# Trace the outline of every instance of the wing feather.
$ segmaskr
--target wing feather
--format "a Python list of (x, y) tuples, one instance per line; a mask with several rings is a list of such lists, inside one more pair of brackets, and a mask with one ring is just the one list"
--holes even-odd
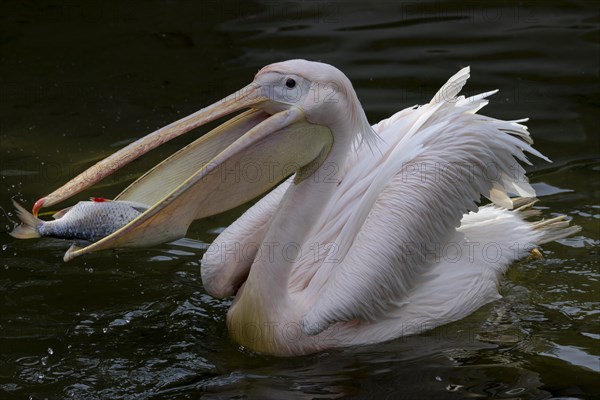
[(204, 254), (201, 263), (201, 274), (203, 283), (207, 292), (215, 297), (222, 298), (234, 295), (239, 286), (246, 278), (262, 241), (269, 221), (277, 209), (283, 195), (292, 181), (293, 177), (285, 181), (256, 203), (217, 237)]
[[(530, 146), (532, 142), (526, 127), (515, 121), (502, 121), (475, 113), (487, 104), (486, 97), (496, 92), (489, 92), (468, 98), (456, 96), (470, 75), (467, 67), (450, 79), (426, 106), (402, 111), (373, 127), (384, 143), (380, 153), (368, 157), (363, 153), (355, 157), (340, 186), (340, 197), (333, 199), (326, 207), (321, 226), (315, 227), (321, 240), (335, 240), (338, 263), (320, 264), (314, 272), (307, 275), (302, 266), (292, 273), (291, 283), (307, 291), (304, 297), (315, 299), (301, 322), (304, 333), (315, 335), (336, 322), (355, 320), (371, 321), (379, 319), (392, 309), (407, 301), (416, 281), (434, 264), (441, 245), (455, 235), (465, 213), (478, 210), (477, 203), (482, 195), (501, 206), (512, 209), (509, 193), (532, 197), (534, 193), (517, 161), (529, 163), (524, 151), (548, 160)], [(297, 282), (302, 275), (309, 276), (310, 282)]]

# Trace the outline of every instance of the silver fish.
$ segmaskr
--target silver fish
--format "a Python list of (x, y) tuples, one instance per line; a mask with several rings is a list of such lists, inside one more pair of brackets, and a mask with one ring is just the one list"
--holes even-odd
[(149, 206), (141, 203), (126, 201), (111, 201), (103, 199), (96, 199), (92, 201), (82, 201), (71, 207), (61, 210), (53, 215), (54, 221), (45, 221), (37, 218), (26, 210), (13, 199), (13, 203), (17, 211), (17, 215), (22, 222), (9, 234), (16, 238), (23, 239), (39, 237), (51, 237), (67, 239), (77, 239), (93, 242), (103, 238), (116, 231), (147, 210)]

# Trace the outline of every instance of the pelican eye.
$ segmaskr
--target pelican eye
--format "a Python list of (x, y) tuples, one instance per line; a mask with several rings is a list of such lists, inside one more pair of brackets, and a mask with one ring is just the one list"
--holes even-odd
[(296, 84), (296, 81), (294, 79), (290, 78), (288, 78), (285, 83), (288, 88), (294, 88)]

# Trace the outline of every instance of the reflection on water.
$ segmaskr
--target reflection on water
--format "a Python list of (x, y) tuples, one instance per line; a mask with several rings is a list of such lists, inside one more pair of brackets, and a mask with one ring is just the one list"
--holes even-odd
[[(58, 186), (76, 173), (139, 136), (211, 102), (249, 82), (258, 68), (271, 62), (298, 57), (322, 60), (340, 67), (352, 80), (371, 121), (376, 121), (401, 108), (427, 101), (444, 81), (464, 65), (472, 66), (472, 77), (464, 91), (468, 94), (499, 88), (486, 112), (501, 118), (531, 117), (529, 124), (538, 149), (555, 161), (552, 165), (538, 163), (531, 172), (545, 217), (565, 213), (584, 229), (579, 235), (543, 247), (544, 259), (526, 259), (511, 267), (502, 290), (505, 299), (483, 308), (463, 320), (425, 334), (381, 344), (294, 358), (265, 357), (240, 348), (228, 339), (224, 321), (229, 301), (216, 300), (204, 293), (199, 277), (199, 258), (206, 247), (244, 208), (193, 224), (187, 239), (155, 248), (117, 253), (104, 252), (65, 264), (61, 258), (68, 245), (58, 240), (16, 241), (2, 233), (0, 259), (0, 398), (222, 398), (246, 396), (250, 398), (401, 398), (591, 398), (599, 389), (598, 251), (600, 207), (597, 119), (599, 54), (599, 15), (591, 4), (573, 2), (552, 8), (535, 3), (516, 6), (472, 3), (371, 2), (337, 3), (321, 0), (310, 2), (150, 2), (147, 7), (66, 5), (50, 2), (12, 4), (0, 18), (2, 57), (0, 120), (0, 204), (6, 212), (2, 225), (10, 229), (10, 197), (16, 196), (30, 202)], [(184, 138), (160, 149), (104, 182), (96, 190), (106, 198), (119, 192), (124, 185), (191, 138)]]

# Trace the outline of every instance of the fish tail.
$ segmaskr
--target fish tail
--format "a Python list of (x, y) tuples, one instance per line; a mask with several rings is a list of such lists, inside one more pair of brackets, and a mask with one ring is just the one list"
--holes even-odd
[(39, 227), (43, 222), (34, 216), (20, 205), (13, 199), (12, 201), (14, 206), (16, 210), (17, 215), (23, 224), (15, 227), (13, 231), (9, 233), (12, 236), (19, 239), (25, 239), (41, 237), (41, 235), (39, 231)]

